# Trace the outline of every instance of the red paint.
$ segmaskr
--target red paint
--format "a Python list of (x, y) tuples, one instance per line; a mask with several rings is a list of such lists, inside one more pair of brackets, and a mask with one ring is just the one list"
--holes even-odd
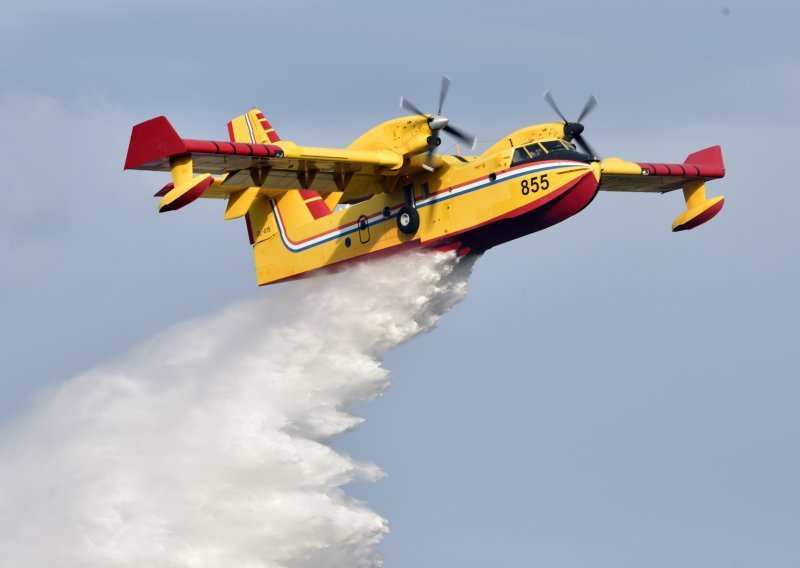
[(234, 142), (236, 139), (234, 133), (233, 125), (233, 121), (231, 121), (227, 123), (228, 132), (230, 141)]
[(137, 125), (133, 127), (124, 169), (150, 169), (162, 165), (167, 160), (172, 157), (188, 154), (208, 154), (271, 157), (282, 154), (282, 149), (276, 146), (264, 144), (254, 144), (231, 141), (217, 141), (182, 139), (165, 117), (161, 116)]
[(724, 205), (724, 198), (717, 203), (699, 215), (685, 223), (672, 230), (675, 232), (686, 230), (690, 230), (710, 220), (717, 215)]
[(721, 147), (717, 145), (691, 154), (685, 159), (685, 163), (696, 165), (701, 168), (706, 172), (702, 175), (719, 178), (724, 177), (725, 173), (725, 169), (721, 151)]
[(437, 246), (431, 247), (438, 252), (448, 252), (456, 250), (461, 247), (461, 243), (457, 241), (447, 243)]
[(658, 176), (692, 178), (715, 179), (725, 177), (725, 170), (720, 146), (714, 146), (689, 155), (683, 164), (651, 163), (636, 163), (641, 167), (649, 172), (649, 176)]
[(132, 132), (125, 164), (125, 169), (131, 169), (148, 163), (157, 161), (165, 157), (186, 153), (185, 145), (164, 115), (134, 126)]
[(572, 189), (550, 205), (534, 212), (527, 221), (533, 232), (547, 228), (563, 221), (579, 212), (589, 205), (596, 195), (598, 190), (598, 184), (592, 173), (583, 176)]
[(162, 188), (157, 192), (154, 195), (154, 197), (162, 197), (166, 195), (170, 190), (174, 188), (174, 184), (173, 182), (169, 182)]
[(460, 233), (460, 241), (473, 252), (480, 253), (499, 244), (539, 231), (563, 221), (584, 209), (596, 196), (598, 189), (598, 183), (592, 172), (590, 171), (568, 185), (551, 194), (547, 200), (543, 199)]
[[(274, 130), (270, 123), (261, 112), (256, 114), (256, 118), (260, 121), (261, 125), (267, 133), (270, 142), (276, 142), (281, 140), (278, 134)], [(268, 131), (272, 130), (272, 132)]]
[[(590, 169), (585, 174), (554, 191), (526, 205), (499, 216), (462, 230), (451, 233), (446, 236), (448, 240), (454, 236), (472, 232), (485, 227), (492, 225), (497, 222), (512, 219), (524, 215), (542, 207), (555, 200), (570, 190), (589, 176), (597, 187), (597, 183)], [(473, 180), (453, 187), (459, 187), (475, 181)], [(423, 245), (427, 246), (432, 241), (428, 241)], [(431, 195), (444, 193), (441, 191)], [(479, 247), (472, 247), (478, 250)]]
[(249, 212), (245, 214), (245, 218), (247, 230), (249, 241), (252, 246), (255, 242), (251, 223)]
[[(366, 254), (285, 278), (271, 283), (284, 282), (304, 278), (319, 272), (335, 272), (350, 264), (390, 255), (413, 246), (421, 246), (425, 249), (443, 252), (456, 251), (457, 256), (474, 253), (480, 253), (496, 245), (548, 227), (578, 213), (590, 203), (598, 192), (598, 183), (592, 172), (588, 172), (550, 195), (505, 215), (462, 231), (457, 242), (451, 240), (455, 232), (439, 240), (422, 243), (417, 239), (412, 239), (402, 244), (373, 253)], [(317, 235), (304, 240), (309, 240), (317, 237)]]
[(312, 201), (308, 201), (306, 204), (310, 212), (315, 220), (330, 214), (331, 210), (321, 197), (320, 193), (311, 190), (301, 189), (299, 194), (304, 201), (312, 199), (319, 198)]
[(332, 213), (326, 203), (322, 200), (317, 200), (315, 201), (311, 201), (306, 204), (310, 212), (315, 220), (328, 215)]
[[(475, 252), (482, 252), (495, 245), (540, 230), (565, 219), (577, 213), (588, 205), (597, 193), (598, 183), (592, 172), (589, 172), (550, 197), (544, 206), (539, 206), (541, 199), (530, 206), (517, 211), (527, 210), (527, 212), (519, 213), (515, 217), (493, 220), (463, 232), (460, 242), (455, 243), (449, 240), (453, 235), (448, 235), (448, 242), (431, 242), (423, 245), (423, 249), (439, 251), (455, 251), (458, 256)], [(413, 239), (400, 245), (345, 260), (269, 283), (285, 282), (307, 277), (320, 272), (336, 272), (353, 263), (388, 256), (409, 248), (422, 245), (419, 240)]]
[(173, 211), (181, 208), (191, 203), (200, 197), (213, 182), (213, 178), (210, 176), (203, 180), (170, 204), (166, 205), (158, 211), (161, 212)]

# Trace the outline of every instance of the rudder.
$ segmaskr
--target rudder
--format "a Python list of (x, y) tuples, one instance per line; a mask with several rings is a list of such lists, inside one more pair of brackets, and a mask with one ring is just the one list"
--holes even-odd
[(281, 139), (269, 122), (264, 116), (261, 110), (254, 107), (251, 111), (235, 118), (228, 123), (228, 127), (229, 137), (232, 142), (241, 142), (263, 144), (267, 144), (280, 141)]

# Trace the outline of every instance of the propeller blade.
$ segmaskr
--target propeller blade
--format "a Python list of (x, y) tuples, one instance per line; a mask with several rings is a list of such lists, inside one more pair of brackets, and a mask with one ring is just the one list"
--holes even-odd
[(477, 141), (476, 137), (455, 127), (450, 126), (448, 118), (441, 115), (443, 105), (449, 91), (451, 80), (447, 75), (442, 75), (437, 114), (427, 114), (402, 96), (400, 100), (400, 106), (404, 109), (420, 116), (426, 119), (431, 133), (427, 144), (426, 155), (423, 167), (429, 171), (434, 171), (436, 149), (441, 143), (440, 133), (443, 130), (458, 140), (475, 147)]
[(478, 139), (474, 136), (466, 132), (456, 128), (448, 124), (442, 129), (446, 132), (452, 136), (470, 145), (474, 149)]
[(442, 75), (442, 79), (440, 91), (438, 111), (437, 114), (441, 115), (444, 100), (448, 92), (451, 80), (447, 75)]
[(543, 97), (558, 115), (565, 123), (569, 122), (564, 115), (560, 110), (551, 94), (548, 89), (544, 93)]
[(591, 157), (596, 159), (598, 156), (585, 140), (584, 140), (582, 136), (578, 135), (574, 137), (575, 142)]
[(581, 123), (586, 116), (597, 106), (598, 102), (596, 96), (592, 94), (587, 102), (584, 107), (576, 122)]
[(401, 97), (400, 102), (400, 106), (405, 109), (415, 114), (418, 114), (424, 116), (428, 116), (412, 103), (403, 97)]

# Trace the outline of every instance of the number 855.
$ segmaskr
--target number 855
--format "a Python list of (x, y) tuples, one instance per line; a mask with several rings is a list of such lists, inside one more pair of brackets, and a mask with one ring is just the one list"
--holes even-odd
[(530, 193), (534, 193), (540, 190), (544, 191), (548, 189), (550, 184), (547, 178), (547, 174), (542, 174), (539, 176), (534, 176), (529, 179), (531, 180), (525, 179), (521, 180), (521, 191), (523, 195), (527, 195)]

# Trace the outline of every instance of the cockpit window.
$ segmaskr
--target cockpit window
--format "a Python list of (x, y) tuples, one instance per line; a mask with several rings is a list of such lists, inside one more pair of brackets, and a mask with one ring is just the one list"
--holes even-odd
[(541, 142), (542, 146), (549, 152), (547, 153), (557, 150), (565, 150), (565, 145), (559, 140), (549, 141)]
[(539, 142), (532, 142), (525, 146), (516, 148), (513, 153), (511, 165), (513, 166), (525, 163), (553, 159), (566, 159), (584, 161), (585, 157), (581, 154), (577, 153), (575, 146), (563, 139), (550, 140)]
[(526, 148), (533, 158), (539, 157), (545, 155), (545, 151), (537, 144), (529, 144)]
[(523, 163), (530, 160), (530, 156), (524, 147), (520, 147), (515, 150), (512, 160), (512, 165), (517, 165), (515, 164)]

